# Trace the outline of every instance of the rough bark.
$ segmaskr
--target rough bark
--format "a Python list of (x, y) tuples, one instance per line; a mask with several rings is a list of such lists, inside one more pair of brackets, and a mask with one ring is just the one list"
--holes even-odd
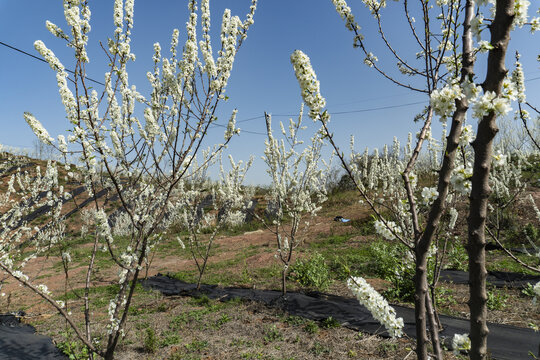
[[(487, 308), (485, 253), (485, 226), (487, 211), (488, 198), (491, 192), (489, 185), (489, 175), (491, 164), (493, 139), (498, 131), (495, 112), (491, 112), (479, 122), (477, 136), (473, 144), (475, 154), (470, 201), (470, 210), (468, 220), (468, 240), (469, 266), (470, 296), (469, 302), (470, 314), (470, 331), (471, 347), (470, 358), (474, 360), (487, 359), (487, 340), (488, 330), (486, 322)], [(489, 52), (486, 79), (483, 85), (484, 92), (491, 91), (500, 94), (503, 80), (507, 72), (504, 62), (510, 37), (510, 32), (514, 15), (514, 0), (497, 0), (496, 5), (496, 12), (495, 17), (490, 27), (491, 43), (494, 48)]]

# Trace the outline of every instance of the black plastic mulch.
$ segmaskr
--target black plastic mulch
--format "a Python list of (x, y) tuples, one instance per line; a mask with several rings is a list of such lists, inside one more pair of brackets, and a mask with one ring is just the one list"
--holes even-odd
[(53, 359), (67, 359), (58, 348), (57, 349), (50, 338), (42, 335), (36, 334), (35, 330), (32, 326), (20, 323), (19, 319), (13, 315), (0, 315), (0, 359), (14, 359), (18, 360), (42, 359), (46, 360)]
[[(167, 296), (173, 295), (194, 296), (202, 293), (213, 299), (228, 300), (234, 298), (241, 298), (261, 302), (269, 306), (279, 307), (290, 314), (314, 320), (323, 320), (331, 317), (347, 327), (356, 330), (384, 336), (389, 336), (384, 329), (356, 299), (324, 294), (317, 292), (305, 294), (290, 292), (284, 300), (280, 291), (260, 290), (230, 287), (224, 288), (213, 285), (202, 285), (200, 292), (196, 291), (195, 285), (191, 284), (159, 274), (144, 281), (142, 286), (156, 290)], [(488, 339), (488, 348), (493, 358), (508, 360), (531, 359), (529, 352), (537, 354), (540, 341), (540, 335), (529, 329), (497, 324), (489, 324), (490, 333)], [(440, 315), (444, 328), (441, 335), (445, 340), (446, 345), (450, 347), (451, 339), (455, 333), (461, 334), (469, 332), (469, 320)], [(398, 316), (404, 319), (404, 332), (411, 337), (415, 337), (414, 309), (394, 305)]]
[[(530, 275), (518, 273), (495, 271), (489, 271), (486, 279), (488, 283), (496, 287), (517, 288), (525, 288), (529, 284), (533, 285), (540, 281), (540, 276), (536, 275)], [(455, 270), (442, 270), (440, 278), (441, 281), (452, 282), (456, 284), (469, 284), (469, 274), (466, 272)]]

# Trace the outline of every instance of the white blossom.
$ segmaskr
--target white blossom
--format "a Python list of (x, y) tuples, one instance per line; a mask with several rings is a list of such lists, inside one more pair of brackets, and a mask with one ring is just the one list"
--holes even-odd
[(366, 56), (364, 60), (364, 62), (367, 66), (372, 67), (374, 66), (375, 62), (379, 61), (378, 60), (378, 59), (373, 53), (369, 52)]
[(456, 222), (458, 218), (458, 211), (454, 208), (453, 207), (449, 209), (450, 219), (448, 224), (448, 228), (451, 230), (453, 230), (455, 228)]
[(513, 24), (514, 26), (523, 27), (523, 25), (527, 22), (528, 16), (528, 8), (530, 4), (530, 0), (515, 0), (514, 6), (514, 10), (515, 16), (514, 14)]
[(480, 42), (481, 38), (482, 26), (484, 23), (484, 18), (482, 14), (479, 14), (473, 18), (471, 22), (471, 31), (472, 33), (475, 37), (477, 42)]
[(430, 103), (434, 110), (436, 114), (440, 116), (442, 121), (443, 121), (454, 112), (456, 111), (455, 101), (464, 97), (461, 87), (456, 84), (454, 85), (447, 85), (441, 89), (435, 90), (432, 93), (430, 99)]
[(455, 355), (457, 355), (462, 351), (467, 351), (471, 349), (471, 342), (468, 334), (454, 334), (454, 335), (452, 339), (452, 348)]
[(38, 138), (41, 141), (46, 144), (52, 144), (54, 140), (49, 134), (45, 128), (42, 125), (31, 113), (25, 111), (24, 116), (25, 120), (31, 128), (34, 133)]
[(487, 91), (484, 95), (480, 97), (473, 103), (472, 107), (473, 113), (473, 117), (480, 120), (487, 115), (492, 111), (498, 116), (503, 116), (507, 114), (511, 109), (510, 104), (510, 100), (506, 98), (497, 97), (495, 93), (491, 91)]
[(427, 206), (431, 205), (435, 199), (440, 195), (435, 187), (424, 187), (421, 194), (422, 198), (422, 203)]
[(359, 25), (356, 22), (350, 8), (345, 0), (332, 0), (333, 3), (336, 9), (336, 10), (342, 19), (345, 20), (347, 29), (351, 31), (358, 30), (360, 29)]
[(381, 295), (372, 287), (368, 284), (366, 280), (360, 277), (353, 277), (347, 280), (347, 285), (351, 291), (362, 305), (365, 306), (375, 319), (381, 323), (392, 337), (401, 337), (403, 333), (402, 329), (404, 325), (403, 318), (397, 318), (395, 311)]
[(478, 46), (478, 51), (481, 53), (486, 53), (489, 51), (494, 49), (493, 45), (487, 41), (486, 40), (482, 40), (478, 42), (479, 48)]
[(295, 73), (297, 79), (299, 83), (302, 97), (307, 105), (310, 109), (310, 116), (313, 120), (317, 120), (322, 109), (325, 107), (326, 103), (325, 99), (320, 95), (320, 84), (314, 71), (311, 65), (309, 57), (300, 50), (295, 50), (290, 57)]
[(467, 163), (467, 166), (461, 165), (457, 166), (454, 170), (451, 176), (450, 181), (451, 184), (457, 192), (464, 195), (468, 195), (472, 187), (471, 181), (470, 180), (472, 176), (472, 165)]
[(459, 145), (462, 146), (467, 146), (473, 142), (475, 138), (474, 130), (473, 129), (472, 125), (463, 125), (462, 130), (459, 141)]
[(388, 240), (392, 240), (396, 239), (396, 235), (393, 234), (395, 234), (399, 235), (402, 233), (401, 229), (397, 226), (395, 222), (391, 221), (387, 221), (375, 220), (374, 225), (376, 232), (384, 238)]

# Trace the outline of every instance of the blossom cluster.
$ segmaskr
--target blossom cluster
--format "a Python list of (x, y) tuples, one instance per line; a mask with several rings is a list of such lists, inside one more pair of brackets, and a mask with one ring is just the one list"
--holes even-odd
[(456, 111), (455, 101), (464, 97), (464, 95), (460, 86), (456, 84), (452, 85), (447, 85), (441, 89), (433, 91), (430, 98), (430, 103), (434, 110), (436, 114), (440, 116), (442, 122), (443, 121), (454, 112)]
[(352, 13), (350, 8), (345, 0), (332, 0), (333, 3), (336, 8), (336, 10), (342, 19), (345, 20), (347, 29), (351, 31), (359, 30), (360, 28), (359, 26), (355, 20), (354, 16)]
[(452, 348), (455, 355), (457, 355), (462, 351), (467, 351), (471, 349), (471, 341), (468, 334), (454, 334), (453, 338), (452, 339)]
[(470, 180), (472, 176), (472, 165), (469, 163), (465, 165), (462, 164), (456, 167), (451, 175), (450, 182), (455, 190), (459, 193), (464, 195), (468, 195), (472, 187), (471, 181)]
[(39, 140), (46, 144), (51, 144), (54, 140), (49, 134), (45, 128), (42, 125), (31, 113), (25, 111), (24, 116), (25, 120), (32, 130), (35, 133)]
[(381, 323), (392, 337), (401, 337), (403, 333), (403, 327), (404, 325), (403, 318), (397, 318), (395, 311), (387, 302), (372, 286), (368, 284), (366, 280), (360, 277), (353, 277), (347, 280), (348, 287), (352, 292), (361, 304), (367, 308), (375, 319)]
[(440, 195), (435, 187), (424, 187), (422, 190), (421, 195), (422, 199), (422, 203), (427, 206), (431, 205), (435, 199)]
[(374, 225), (376, 232), (384, 238), (388, 240), (393, 240), (397, 239), (395, 234), (401, 234), (402, 232), (395, 222), (391, 221), (386, 221), (376, 220), (374, 224)]
[(300, 50), (295, 50), (291, 55), (290, 59), (294, 69), (296, 77), (299, 83), (303, 100), (310, 109), (310, 116), (313, 120), (317, 120), (322, 109), (325, 107), (326, 103), (325, 99), (320, 95), (320, 84), (312, 67), (308, 56)]
[(480, 120), (491, 112), (493, 112), (498, 116), (503, 116), (507, 114), (511, 110), (510, 103), (510, 99), (503, 97), (497, 96), (493, 91), (487, 91), (473, 103), (472, 107), (473, 113), (473, 117)]

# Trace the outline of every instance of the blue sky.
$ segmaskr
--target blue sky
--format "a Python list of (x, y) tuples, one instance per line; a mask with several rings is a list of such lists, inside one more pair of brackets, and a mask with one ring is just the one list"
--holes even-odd
[[(234, 139), (228, 150), (234, 158), (247, 160), (251, 153), (259, 159), (264, 149), (264, 111), (272, 113), (274, 122), (289, 120), (287, 115), (297, 113), (301, 102), (300, 92), (289, 59), (290, 54), (297, 48), (309, 55), (321, 84), (321, 91), (330, 113), (387, 108), (374, 111), (360, 111), (332, 116), (331, 127), (343, 149), (347, 152), (350, 134), (355, 135), (357, 149), (378, 147), (391, 142), (394, 135), (404, 142), (409, 132), (416, 132), (420, 126), (411, 120), (424, 104), (394, 106), (428, 101), (426, 96), (397, 87), (363, 64), (363, 57), (359, 50), (352, 47), (352, 37), (337, 14), (330, 0), (260, 0), (254, 24), (237, 56), (227, 90), (228, 102), (222, 102), (218, 116), (224, 124), (234, 108), (238, 109), (239, 127), (246, 131)], [(64, 133), (68, 126), (58, 94), (54, 72), (45, 64), (0, 45), (0, 97), (2, 106), (0, 144), (31, 149), (35, 137), (22, 117), (23, 111), (30, 111), (38, 118), (53, 136)], [(66, 29), (61, 1), (28, 0), (24, 1), (0, 0), (0, 41), (39, 56), (33, 47), (34, 40), (40, 39), (54, 51), (67, 68), (73, 68), (73, 58), (63, 42), (53, 37), (45, 28), (45, 21), (49, 20)], [(175, 27), (181, 30), (181, 43), (187, 17), (186, 1), (160, 0), (136, 0), (132, 48), (138, 59), (129, 67), (130, 80), (144, 96), (149, 94), (145, 72), (151, 69), (153, 43), (160, 42), (164, 50), (169, 47), (171, 33)], [(98, 42), (107, 40), (113, 31), (112, 14), (113, 0), (89, 1), (92, 13), (89, 47), (90, 64), (86, 69), (89, 77), (102, 81), (106, 63)], [(371, 49), (383, 64), (395, 71), (395, 64), (376, 37), (376, 27), (368, 10), (357, 0), (349, 0)], [(401, 4), (389, 2), (386, 21), (389, 38), (405, 56), (413, 60), (415, 52), (404, 28)], [(527, 77), (540, 78), (539, 64), (534, 60), (538, 54), (539, 35), (531, 36), (523, 29), (513, 33), (513, 49), (520, 48)], [(213, 0), (211, 6), (214, 33), (218, 36), (224, 7), (231, 8), (233, 14), (245, 17), (250, 5), (250, 0)], [(267, 183), (265, 168), (261, 161), (257, 161), (247, 177), (249, 183)], [(534, 103), (540, 92), (540, 79), (527, 82), (529, 98)], [(222, 140), (222, 128), (215, 127), (209, 139)], [(477, 73), (482, 81), (485, 60), (480, 57)], [(307, 138), (316, 128), (306, 116)], [(514, 59), (508, 58), (506, 67), (511, 67)], [(94, 85), (99, 92), (102, 86)]]

